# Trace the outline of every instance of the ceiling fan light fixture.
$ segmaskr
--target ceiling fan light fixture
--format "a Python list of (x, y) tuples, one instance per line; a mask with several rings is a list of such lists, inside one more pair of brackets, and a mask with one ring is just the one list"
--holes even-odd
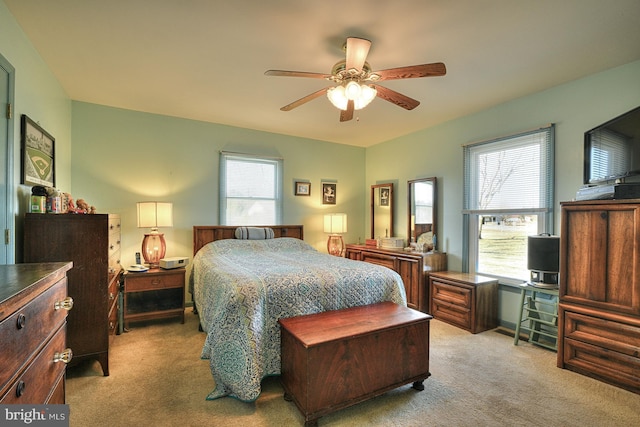
[(346, 84), (345, 89), (345, 94), (348, 100), (352, 100), (354, 101), (360, 98), (362, 91), (360, 85), (355, 81), (350, 81)]
[(327, 89), (327, 96), (331, 103), (337, 108), (343, 111), (347, 109), (348, 100), (354, 100), (354, 109), (359, 110), (365, 107), (376, 97), (377, 93), (376, 89), (374, 87), (367, 85), (362, 85), (354, 81), (350, 81), (347, 85), (340, 85)]
[(363, 108), (370, 104), (377, 95), (377, 91), (374, 86), (364, 85), (360, 85), (360, 97), (356, 100), (354, 100), (354, 109), (358, 110)]
[(341, 110), (346, 110), (347, 108), (348, 99), (347, 99), (344, 86), (338, 85), (327, 90), (327, 96), (333, 106)]

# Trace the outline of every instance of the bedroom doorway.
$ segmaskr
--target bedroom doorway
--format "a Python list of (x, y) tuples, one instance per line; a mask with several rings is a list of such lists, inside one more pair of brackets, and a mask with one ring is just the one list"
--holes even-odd
[(0, 228), (1, 232), (0, 255), (0, 265), (5, 264), (10, 264), (14, 262), (13, 249), (15, 247), (14, 238), (14, 230), (12, 218), (12, 208), (13, 192), (8, 189), (14, 189), (13, 180), (13, 145), (12, 141), (13, 129), (13, 120), (10, 108), (13, 104), (14, 73), (15, 71), (9, 62), (0, 54), (0, 104), (3, 110), (0, 122), (0, 162), (3, 166), (4, 171), (0, 176)]

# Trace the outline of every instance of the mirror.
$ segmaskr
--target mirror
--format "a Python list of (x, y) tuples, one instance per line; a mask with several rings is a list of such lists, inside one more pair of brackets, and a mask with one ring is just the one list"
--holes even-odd
[(380, 237), (393, 237), (393, 183), (387, 183), (383, 184), (371, 185), (371, 240)]
[(417, 250), (426, 252), (437, 249), (437, 242), (435, 236), (437, 229), (437, 186), (436, 177), (408, 181), (408, 234), (411, 245), (415, 244)]

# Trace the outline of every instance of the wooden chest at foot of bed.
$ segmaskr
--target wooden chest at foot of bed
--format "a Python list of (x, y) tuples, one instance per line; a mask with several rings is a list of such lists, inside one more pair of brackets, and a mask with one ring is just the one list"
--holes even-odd
[(305, 417), (305, 426), (315, 425), (321, 416), (363, 401), (411, 382), (416, 390), (424, 390), (422, 383), (429, 375), (429, 327), (430, 315), (389, 302), (283, 319), (280, 319), (282, 353), (281, 378), (286, 400), (293, 400)]

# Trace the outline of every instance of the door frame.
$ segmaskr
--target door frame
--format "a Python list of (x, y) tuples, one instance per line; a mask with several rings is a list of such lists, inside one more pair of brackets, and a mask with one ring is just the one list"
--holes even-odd
[[(4, 56), (0, 54), (0, 64), (1, 72), (7, 72), (8, 80), (6, 99), (0, 99), (0, 105), (3, 105), (2, 120), (7, 120), (7, 128), (6, 135), (0, 135), (0, 150), (5, 151), (6, 157), (5, 167), (6, 191), (4, 198), (5, 209), (0, 212), (0, 218), (2, 218), (2, 223), (6, 224), (6, 229), (1, 229), (0, 243), (6, 251), (6, 254), (0, 254), (0, 264), (11, 264), (15, 263), (15, 225), (14, 202), (16, 195), (16, 190), (14, 182), (14, 144), (15, 88), (15, 69)], [(6, 104), (11, 104), (12, 115), (8, 117)], [(8, 233), (8, 244), (5, 243), (5, 233)], [(4, 98), (4, 92), (1, 97)]]

